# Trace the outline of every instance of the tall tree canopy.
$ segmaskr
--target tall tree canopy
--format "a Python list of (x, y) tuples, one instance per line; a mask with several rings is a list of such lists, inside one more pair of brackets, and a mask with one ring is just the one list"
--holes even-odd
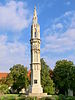
[(48, 65), (46, 63), (42, 57), (41, 62), (41, 82), (44, 92), (48, 93), (49, 94), (54, 94), (54, 89), (55, 91), (54, 87), (54, 84), (52, 79), (50, 77), (49, 71), (50, 69)]
[(11, 85), (13, 89), (17, 92), (18, 92), (23, 88), (27, 89), (27, 87), (29, 84), (28, 78), (27, 75), (27, 68), (20, 64), (16, 64), (18, 65), (14, 65), (11, 69), (10, 67), (10, 72), (7, 78), (7, 83), (10, 87)]
[(60, 91), (58, 92), (64, 94), (68, 92), (68, 89), (70, 89), (74, 90), (75, 88), (75, 67), (72, 61), (62, 60), (60, 60), (56, 62), (56, 65), (53, 71), (53, 75), (54, 73), (53, 77), (56, 88), (57, 89)]

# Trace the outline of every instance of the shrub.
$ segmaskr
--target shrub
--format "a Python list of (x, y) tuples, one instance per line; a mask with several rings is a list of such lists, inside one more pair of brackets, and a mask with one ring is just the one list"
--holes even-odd
[(75, 96), (71, 97), (73, 96), (70, 96), (65, 99), (67, 100), (75, 100)]
[(61, 95), (60, 93), (59, 98), (58, 100), (66, 100), (65, 96), (62, 94)]
[(41, 100), (52, 100), (50, 98), (44, 97), (42, 98), (39, 99)]
[(4, 84), (2, 85), (0, 85), (0, 93), (5, 94), (9, 93), (9, 90), (8, 85)]
[(52, 97), (42, 97), (44, 98), (40, 98), (40, 100), (56, 100), (56, 98)]
[(37, 100), (36, 98), (34, 99), (34, 97), (24, 97), (26, 96), (20, 97), (16, 96), (12, 94), (12, 95), (7, 96), (9, 95), (5, 95), (1, 97), (0, 96), (0, 100)]

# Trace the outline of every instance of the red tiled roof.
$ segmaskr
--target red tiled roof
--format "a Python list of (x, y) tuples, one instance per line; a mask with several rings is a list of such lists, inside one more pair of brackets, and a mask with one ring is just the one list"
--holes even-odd
[[(0, 75), (0, 79), (5, 78), (7, 77), (9, 73), (5, 73), (7, 72), (3, 73), (1, 71)], [(29, 70), (27, 75), (30, 80), (30, 78), (31, 70)]]
[(0, 73), (0, 79), (5, 78), (7, 77), (8, 73)]
[(30, 81), (30, 78), (31, 70), (29, 70), (27, 75)]

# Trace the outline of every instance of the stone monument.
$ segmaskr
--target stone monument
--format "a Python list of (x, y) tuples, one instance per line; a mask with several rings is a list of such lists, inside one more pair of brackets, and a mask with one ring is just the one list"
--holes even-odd
[(43, 93), (43, 88), (41, 86), (41, 78), (40, 73), (41, 69), (40, 56), (40, 26), (37, 21), (37, 17), (36, 6), (34, 9), (33, 21), (31, 27), (31, 41), (30, 39), (31, 47), (31, 86), (29, 91), (29, 95), (32, 96), (43, 95), (47, 95), (47, 93)]

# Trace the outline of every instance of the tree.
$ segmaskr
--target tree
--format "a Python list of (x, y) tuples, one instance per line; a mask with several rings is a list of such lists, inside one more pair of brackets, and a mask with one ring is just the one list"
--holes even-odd
[(27, 68), (22, 65), (18, 64), (16, 65), (14, 65), (11, 69), (10, 67), (10, 72), (7, 78), (7, 84), (11, 86), (15, 91), (16, 92), (20, 93), (18, 92), (23, 88), (27, 89), (27, 88), (29, 84), (28, 78), (27, 75)]
[(41, 82), (43, 89), (43, 91), (49, 94), (54, 94), (54, 84), (52, 79), (50, 78), (49, 71), (50, 68), (49, 67), (43, 59), (42, 57), (41, 62)]
[(73, 93), (74, 97), (75, 95), (75, 67), (73, 67), (72, 72), (72, 77), (71, 75), (72, 78), (71, 87), (73, 90), (74, 95)]
[(9, 93), (9, 90), (8, 85), (4, 84), (0, 84), (0, 94), (5, 94)]
[(50, 69), (49, 72), (51, 79), (53, 79), (53, 70)]
[(72, 89), (75, 88), (75, 72), (74, 71), (75, 67), (72, 61), (63, 60), (59, 60), (58, 62), (57, 60), (55, 67), (53, 71), (53, 77), (56, 88), (57, 89), (59, 90), (59, 93), (63, 94), (68, 93), (68, 89)]
[(0, 78), (0, 84), (6, 84), (6, 78), (2, 78), (1, 80)]

